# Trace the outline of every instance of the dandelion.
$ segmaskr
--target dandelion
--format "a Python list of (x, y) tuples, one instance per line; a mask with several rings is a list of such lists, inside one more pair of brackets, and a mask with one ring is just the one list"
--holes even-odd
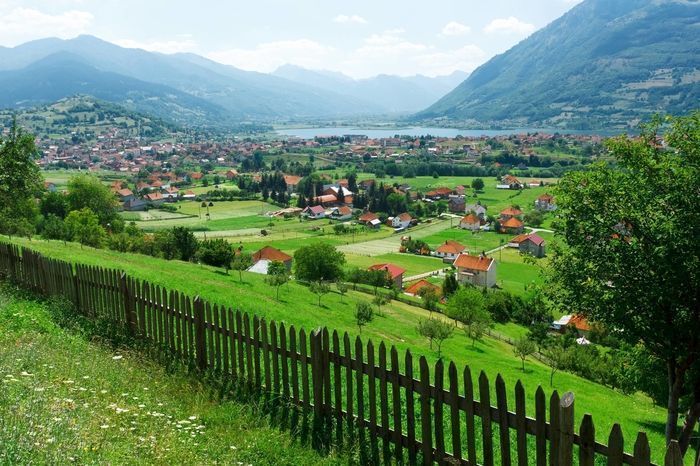
[(109, 425), (105, 424), (104, 424), (100, 426), (101, 429), (105, 429), (109, 428)]
[(120, 360), (124, 357), (121, 355), (116, 355), (111, 358), (114, 360)]
[(82, 378), (86, 380), (90, 378), (90, 377), (86, 375), (82, 377)]
[(102, 394), (106, 394), (108, 391), (104, 389), (99, 392)]

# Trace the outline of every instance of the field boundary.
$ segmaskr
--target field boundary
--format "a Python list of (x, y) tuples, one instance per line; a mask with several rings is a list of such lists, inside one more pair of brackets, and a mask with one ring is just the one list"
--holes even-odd
[[(487, 376), (482, 370), (475, 385), (468, 365), (459, 371), (455, 364), (438, 360), (431, 370), (425, 357), (418, 358), (416, 379), (413, 374), (415, 362), (410, 350), (400, 357), (396, 348), (380, 343), (376, 349), (371, 340), (364, 344), (359, 336), (352, 342), (349, 335), (319, 327), (311, 332), (253, 316), (130, 277), (121, 271), (50, 259), (28, 248), (0, 242), (0, 275), (44, 296), (62, 296), (73, 302), (76, 311), (90, 318), (106, 318), (124, 327), (130, 335), (153, 343), (172, 356), (205, 372), (211, 372), (247, 385), (252, 391), (286, 401), (283, 406), (295, 406), (313, 414), (313, 444), (318, 447), (331, 444), (343, 445), (347, 435), (368, 448), (360, 450), (361, 463), (457, 464), (466, 465), (574, 465), (575, 451), (580, 465), (593, 465), (596, 458), (605, 457), (609, 465), (652, 465), (649, 443), (645, 432), (638, 433), (631, 453), (625, 453), (622, 431), (618, 424), (613, 425), (607, 445), (595, 441), (593, 417), (585, 414), (577, 433), (574, 423), (574, 395), (570, 391), (561, 396), (553, 391), (548, 403), (540, 386), (535, 393), (535, 418), (526, 416), (525, 391), (520, 381), (515, 386), (515, 411), (509, 411), (505, 383), (499, 374), (495, 379), (495, 395)], [(665, 455), (665, 466), (683, 466), (678, 442), (670, 442)]]

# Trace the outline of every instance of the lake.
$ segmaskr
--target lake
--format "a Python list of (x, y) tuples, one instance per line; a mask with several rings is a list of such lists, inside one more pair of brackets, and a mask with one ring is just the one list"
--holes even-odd
[(600, 131), (579, 131), (569, 130), (526, 128), (507, 130), (473, 130), (449, 128), (431, 127), (411, 126), (409, 127), (378, 129), (368, 129), (360, 127), (328, 127), (306, 128), (289, 128), (276, 130), (277, 134), (305, 139), (312, 139), (318, 136), (364, 135), (372, 139), (381, 138), (388, 138), (398, 135), (407, 135), (416, 137), (430, 135), (438, 137), (444, 137), (453, 138), (459, 135), (467, 137), (494, 136), (507, 136), (516, 134), (535, 133), (553, 133), (557, 132), (571, 134), (600, 134)]

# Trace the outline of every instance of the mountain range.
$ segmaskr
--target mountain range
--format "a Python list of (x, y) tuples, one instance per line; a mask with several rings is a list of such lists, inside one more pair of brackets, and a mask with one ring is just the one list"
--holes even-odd
[[(414, 112), (428, 105), (461, 82), (460, 75), (436, 79), (419, 76), (408, 78), (383, 76), (362, 81), (366, 94), (349, 78), (343, 76), (333, 81), (331, 75), (295, 68), (297, 73), (289, 73), (291, 67), (283, 68), (272, 74), (245, 71), (192, 54), (164, 54), (120, 47), (92, 36), (80, 36), (69, 41), (52, 38), (29, 42), (13, 48), (0, 48), (0, 107), (25, 107), (47, 103), (76, 94), (86, 94), (179, 123), (222, 126), (243, 120), (279, 121), (312, 118), (328, 118), (391, 113), (397, 111)], [(327, 81), (307, 79), (310, 75), (325, 77)]]
[(512, 126), (539, 125), (587, 129), (614, 125), (633, 126), (653, 113), (684, 113), (699, 106), (700, 98), (700, 3), (696, 0), (585, 0), (560, 18), (504, 53), (495, 57), (477, 69), (458, 87), (414, 118), (425, 121), (466, 121), (486, 126), (495, 123)]

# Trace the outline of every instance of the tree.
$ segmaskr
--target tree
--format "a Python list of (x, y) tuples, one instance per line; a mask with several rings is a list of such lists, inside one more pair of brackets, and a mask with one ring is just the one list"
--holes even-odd
[(437, 305), (440, 299), (439, 293), (434, 287), (425, 286), (418, 291), (418, 295), (419, 295), (426, 309), (428, 309), (431, 313), (437, 309)]
[[(640, 137), (632, 139), (623, 136), (609, 140), (606, 144), (618, 167), (596, 164), (585, 172), (568, 172), (560, 182), (558, 190), (558, 208), (555, 227), (560, 232), (567, 246), (558, 249), (552, 260), (548, 286), (553, 300), (561, 307), (574, 308), (610, 329), (615, 329), (615, 336), (631, 344), (642, 342), (648, 352), (666, 363), (667, 401), (666, 440), (677, 439), (683, 452), (687, 451), (690, 436), (700, 415), (700, 378), (688, 378), (689, 373), (697, 373), (700, 362), (700, 281), (700, 244), (697, 240), (700, 226), (700, 147), (700, 111), (689, 116), (670, 120), (670, 128), (663, 136), (664, 144), (659, 144), (659, 120), (643, 128)], [(684, 393), (685, 423), (679, 434), (677, 425)]]
[(47, 192), (41, 201), (40, 206), (40, 211), (43, 216), (46, 217), (53, 215), (61, 219), (65, 218), (69, 211), (67, 199), (65, 195), (57, 192)]
[(382, 316), (381, 306), (388, 303), (388, 299), (382, 295), (380, 294), (376, 294), (373, 300), (373, 305), (374, 303), (377, 307), (377, 311), (380, 316)]
[(449, 338), (452, 335), (453, 329), (452, 325), (447, 322), (437, 319), (431, 318), (419, 321), (417, 328), (418, 333), (429, 340), (431, 350), (433, 346), (433, 342), (437, 343), (438, 357), (441, 357), (441, 346), (445, 339)]
[(486, 329), (493, 324), (490, 314), (486, 311), (484, 298), (482, 293), (475, 288), (462, 288), (455, 293), (449, 300), (447, 306), (447, 315), (455, 320), (455, 326), (457, 321), (462, 322), (464, 330), (466, 336), (472, 340), (472, 347), (474, 347), (476, 341), (481, 339)]
[(34, 200), (41, 190), (42, 180), (39, 169), (34, 160), (39, 154), (32, 135), (25, 133), (17, 124), (15, 119), (13, 119), (7, 139), (0, 138), (0, 231), (9, 234), (23, 234), (32, 232), (37, 219), (37, 210)]
[(252, 264), (252, 257), (249, 253), (239, 250), (234, 256), (231, 264), (231, 268), (239, 272), (239, 282), (242, 282), (242, 272), (248, 269)]
[(283, 262), (273, 261), (268, 264), (268, 268), (267, 272), (266, 281), (269, 285), (275, 287), (276, 291), (276, 300), (280, 301), (279, 300), (279, 291), (280, 287), (289, 281), (289, 272), (286, 266)]
[(373, 320), (373, 310), (372, 306), (368, 303), (364, 302), (358, 302), (354, 313), (355, 321), (359, 329), (359, 333), (361, 334), (361, 330), (363, 326), (369, 323)]
[(53, 240), (68, 240), (68, 232), (63, 219), (53, 214), (50, 214), (44, 219), (41, 230), (41, 236), (46, 239)]
[(336, 281), (343, 276), (343, 267), (345, 263), (345, 257), (343, 253), (336, 250), (332, 245), (325, 243), (317, 243), (307, 246), (303, 246), (296, 251), (294, 255), (295, 273), (297, 279), (310, 282), (331, 281)]
[(459, 286), (454, 273), (450, 272), (446, 274), (442, 287), (444, 296), (449, 297), (455, 293), (458, 290)]
[(80, 243), (81, 247), (85, 245), (91, 246), (97, 248), (101, 246), (105, 238), (106, 234), (104, 228), (100, 225), (98, 216), (89, 208), (82, 208), (84, 209), (71, 211), (66, 218), (65, 225), (68, 235), (72, 240)]
[(542, 211), (538, 210), (532, 210), (524, 214), (524, 220), (526, 224), (532, 227), (536, 228), (542, 225), (544, 219), (544, 215)]
[(311, 283), (309, 287), (310, 291), (318, 296), (318, 306), (321, 307), (321, 300), (322, 296), (330, 292), (330, 287), (326, 282), (322, 281), (316, 281)]
[(554, 375), (560, 370), (566, 367), (569, 356), (566, 349), (558, 342), (542, 349), (541, 352), (544, 357), (547, 364), (550, 368), (550, 387), (552, 387)]
[(231, 267), (234, 257), (234, 253), (230, 243), (223, 239), (219, 238), (211, 240), (206, 240), (201, 242), (197, 255), (199, 260), (203, 263), (211, 266), (224, 268), (227, 274)]
[(184, 261), (190, 261), (194, 258), (199, 247), (199, 242), (192, 231), (185, 227), (174, 227), (172, 229), (173, 241), (179, 253), (179, 258)]
[(348, 285), (342, 281), (337, 281), (336, 284), (336, 288), (339, 293), (341, 296), (341, 302), (343, 302), (344, 295), (347, 293), (348, 289)]
[(514, 341), (513, 350), (515, 356), (521, 359), (522, 365), (522, 371), (525, 372), (525, 368), (524, 364), (527, 357), (536, 352), (536, 346), (535, 342), (526, 337), (523, 336)]
[(483, 190), (485, 185), (483, 179), (479, 178), (476, 178), (472, 180), (471, 186), (473, 190), (478, 192)]
[(70, 210), (78, 210), (86, 208), (90, 209), (98, 216), (99, 222), (102, 226), (106, 226), (116, 218), (116, 200), (113, 194), (107, 186), (103, 184), (97, 177), (86, 174), (72, 176), (68, 183), (68, 192), (67, 199)]

